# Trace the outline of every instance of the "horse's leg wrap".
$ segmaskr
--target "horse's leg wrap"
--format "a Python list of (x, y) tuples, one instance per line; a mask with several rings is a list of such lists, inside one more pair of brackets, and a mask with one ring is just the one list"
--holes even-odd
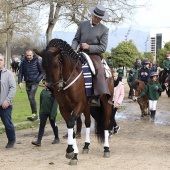
[(74, 153), (73, 144), (74, 140), (73, 142), (73, 127), (72, 129), (68, 129), (68, 142), (67, 140), (68, 146), (66, 150), (66, 158), (72, 159), (70, 158), (72, 158)]
[(73, 141), (73, 145), (74, 153), (78, 154), (78, 148), (76, 140), (76, 138), (74, 138)]
[(104, 130), (105, 139), (104, 143), (104, 147), (109, 147), (109, 143), (108, 140), (109, 134), (108, 130)]
[(82, 151), (83, 154), (87, 154), (89, 150), (89, 148), (88, 148), (90, 144), (90, 128), (86, 128), (86, 133), (85, 144)]
[(104, 130), (105, 139), (104, 144), (104, 156), (105, 158), (109, 158), (110, 156), (109, 146), (108, 137), (109, 139), (109, 134), (108, 130)]

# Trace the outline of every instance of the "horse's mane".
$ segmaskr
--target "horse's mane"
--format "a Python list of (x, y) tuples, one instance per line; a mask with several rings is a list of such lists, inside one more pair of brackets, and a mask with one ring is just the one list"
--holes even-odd
[(51, 79), (51, 75), (50, 71), (52, 62), (55, 56), (52, 55), (52, 51), (50, 51), (50, 47), (56, 47), (61, 54), (62, 56), (62, 58), (67, 57), (69, 60), (69, 58), (73, 60), (72, 61), (76, 62), (79, 58), (78, 54), (77, 54), (67, 42), (60, 39), (52, 39), (48, 44), (45, 50), (44, 51), (45, 56), (43, 58), (42, 63), (42, 67), (46, 74), (49, 80), (50, 83)]
[(132, 88), (136, 90), (137, 88), (138, 86), (139, 88), (139, 84), (143, 83), (142, 84), (144, 88), (145, 86), (144, 82), (143, 82), (140, 80), (137, 79), (133, 81), (131, 85), (132, 85)]
[(73, 59), (75, 60), (79, 59), (79, 56), (78, 55), (73, 49), (67, 42), (62, 40), (63, 39), (52, 39), (49, 43), (46, 48), (46, 50), (49, 50), (50, 47), (55, 47), (61, 50), (62, 57), (63, 56), (69, 56)]

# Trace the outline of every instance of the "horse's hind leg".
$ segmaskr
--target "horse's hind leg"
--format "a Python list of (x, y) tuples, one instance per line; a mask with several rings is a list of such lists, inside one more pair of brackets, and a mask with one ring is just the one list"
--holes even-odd
[(104, 135), (105, 139), (104, 144), (104, 156), (105, 158), (109, 158), (110, 157), (109, 144), (108, 140), (109, 136), (109, 131), (108, 130), (104, 130)]
[(91, 122), (90, 113), (90, 109), (89, 105), (85, 107), (86, 109), (84, 112), (85, 118), (86, 132), (85, 142), (82, 152), (83, 154), (87, 154), (89, 150), (90, 140), (90, 128)]
[(87, 154), (89, 150), (90, 140), (90, 128), (86, 128), (86, 133), (85, 144), (82, 151), (83, 154)]

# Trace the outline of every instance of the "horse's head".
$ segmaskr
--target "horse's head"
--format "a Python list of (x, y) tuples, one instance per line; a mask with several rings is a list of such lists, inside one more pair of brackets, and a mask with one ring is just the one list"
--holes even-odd
[(143, 90), (145, 86), (144, 82), (143, 82), (139, 80), (134, 80), (131, 84), (132, 87), (135, 91), (133, 101), (137, 101), (137, 98), (139, 95)]
[[(58, 69), (59, 65), (60, 55), (61, 57), (60, 50), (55, 47), (51, 47), (50, 49), (49, 47), (49, 50), (46, 49), (42, 51), (40, 51), (36, 49), (34, 51), (35, 53), (41, 57), (42, 57), (42, 68), (45, 73), (46, 77), (46, 81), (48, 82), (52, 82), (52, 77), (54, 70)], [(55, 62), (54, 60), (55, 58)], [(57, 72), (56, 73), (57, 75)]]

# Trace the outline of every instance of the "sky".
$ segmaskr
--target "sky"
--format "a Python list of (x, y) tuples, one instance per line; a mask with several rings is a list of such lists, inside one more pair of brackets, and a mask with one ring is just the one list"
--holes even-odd
[[(143, 0), (137, 0), (140, 2), (145, 2), (145, 1), (149, 3), (149, 7), (148, 8), (144, 8), (138, 9), (135, 15), (134, 16), (136, 23), (135, 21), (132, 25), (133, 28), (136, 28), (141, 30), (150, 31), (151, 29), (166, 28), (170, 27), (170, 0), (147, 0), (149, 1)], [(126, 24), (125, 25), (126, 27)]]

